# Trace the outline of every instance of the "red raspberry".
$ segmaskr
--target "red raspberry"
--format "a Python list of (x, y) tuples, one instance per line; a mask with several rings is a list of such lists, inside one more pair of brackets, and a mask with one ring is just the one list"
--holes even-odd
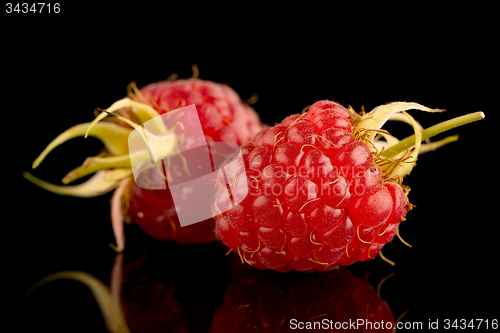
[[(273, 272), (268, 273), (253, 271), (249, 271), (240, 276), (239, 280), (228, 287), (224, 296), (222, 306), (216, 310), (210, 332), (291, 332), (295, 330), (313, 332), (343, 332), (352, 327), (348, 326), (350, 322), (359, 323), (358, 331), (367, 332), (392, 332), (395, 325), (394, 317), (386, 301), (380, 298), (370, 284), (364, 280), (356, 277), (347, 269), (341, 269), (312, 276), (296, 275), (279, 275)], [(363, 322), (369, 321), (372, 326), (364, 326)], [(374, 328), (374, 324), (379, 326)]]
[[(245, 146), (245, 172), (227, 175), (236, 180), (229, 189), (232, 193), (243, 193), (247, 183), (236, 179), (247, 177), (252, 179), (252, 189), (243, 203), (216, 217), (218, 237), (234, 252), (238, 253), (244, 262), (261, 269), (272, 269), (282, 272), (293, 270), (307, 272), (332, 269), (375, 257), (382, 247), (397, 234), (398, 226), (412, 206), (407, 199), (409, 188), (401, 184), (403, 176), (409, 173), (420, 148), (424, 151), (444, 145), (443, 141), (421, 145), (420, 141), (424, 139), (418, 123), (408, 116), (419, 138), (406, 139), (400, 142), (380, 129), (381, 125), (397, 112), (412, 109), (435, 111), (414, 103), (394, 103), (379, 107), (363, 117), (332, 101), (320, 101), (311, 106), (308, 113), (301, 115), (292, 115), (275, 127), (265, 129), (255, 136), (253, 144)], [(216, 206), (230, 207), (227, 199), (217, 195)], [(387, 142), (379, 141), (376, 132), (386, 138)], [(388, 143), (396, 144), (386, 150)], [(227, 191), (224, 186), (219, 188), (223, 192)], [(403, 147), (391, 152), (398, 145)]]
[[(93, 172), (98, 171), (95, 177), (87, 185), (80, 189), (70, 186), (55, 186), (44, 182), (26, 173), (26, 178), (53, 192), (65, 195), (84, 196), (92, 196), (99, 195), (118, 187), (112, 199), (112, 214), (113, 226), (119, 250), (124, 249), (124, 239), (122, 222), (123, 218), (128, 222), (133, 221), (151, 236), (161, 240), (172, 240), (179, 243), (190, 244), (215, 241), (213, 218), (181, 228), (177, 216), (172, 197), (168, 189), (152, 190), (137, 186), (131, 176), (130, 161), (128, 157), (127, 138), (131, 131), (130, 126), (123, 121), (119, 121), (119, 125), (107, 122), (96, 123), (89, 134), (95, 136), (105, 143), (108, 153), (122, 159), (117, 162), (111, 160), (114, 156), (104, 160), (105, 166), (89, 163), (96, 160), (89, 158), (83, 166), (69, 173), (63, 180), (65, 184)], [(145, 86), (139, 91), (133, 84), (129, 94), (130, 99), (124, 99), (114, 104), (124, 106), (116, 109), (130, 108), (133, 114), (120, 111), (122, 116), (136, 122), (149, 120), (157, 115), (195, 103), (207, 142), (230, 142), (240, 145), (251, 138), (263, 128), (256, 112), (242, 101), (235, 91), (225, 85), (193, 78), (188, 80), (164, 81)], [(82, 124), (70, 129), (54, 140), (33, 164), (33, 168), (41, 163), (46, 154), (58, 145), (71, 138), (85, 134), (90, 124)], [(146, 108), (147, 119), (141, 119), (139, 108)], [(184, 130), (189, 131), (187, 125)]]
[[(135, 98), (140, 101), (147, 101), (161, 114), (191, 104), (196, 105), (207, 141), (224, 142), (233, 142), (239, 145), (248, 140), (263, 128), (255, 111), (250, 107), (242, 102), (238, 95), (229, 87), (225, 85), (196, 79), (198, 80), (180, 80), (171, 82), (167, 81), (151, 84), (141, 89)], [(128, 211), (128, 216), (152, 237), (163, 240), (173, 240), (181, 244), (188, 244), (205, 243), (215, 240), (213, 219), (211, 219), (184, 227), (180, 226), (169, 190), (150, 190), (139, 187), (134, 183), (129, 197), (130, 207)]]
[(251, 138), (263, 128), (255, 111), (249, 106), (243, 103), (237, 93), (227, 85), (198, 79), (189, 79), (187, 80), (165, 81), (150, 84), (140, 89), (140, 93), (133, 96), (137, 101), (150, 104), (161, 114), (192, 104), (196, 105), (204, 133), (209, 137), (208, 141), (223, 142), (233, 142), (240, 145)]

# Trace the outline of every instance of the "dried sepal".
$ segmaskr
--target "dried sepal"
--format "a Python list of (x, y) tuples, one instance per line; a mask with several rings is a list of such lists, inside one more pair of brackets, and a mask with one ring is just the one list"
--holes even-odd
[(70, 186), (62, 186), (49, 183), (38, 178), (27, 172), (22, 173), (24, 178), (25, 178), (34, 184), (50, 192), (60, 195), (82, 197), (93, 197), (102, 195), (116, 188), (121, 180), (132, 176), (132, 169), (116, 169), (114, 170), (102, 170), (97, 172), (89, 179), (85, 182), (81, 184)]
[[(106, 117), (107, 117), (108, 113), (112, 113), (124, 108), (132, 108), (132, 111), (139, 121), (140, 125), (150, 120), (154, 120), (160, 114), (154, 109), (148, 105), (134, 101), (128, 98), (124, 98), (114, 103), (104, 112), (98, 115), (90, 124), (87, 130), (85, 137), (89, 134), (90, 130), (96, 124)], [(166, 129), (163, 124), (160, 118), (155, 124), (158, 123), (158, 130), (163, 132), (161, 134), (166, 134)]]
[[(355, 131), (361, 128), (371, 130), (379, 130), (386, 122), (390, 117), (399, 112), (405, 111), (413, 109), (425, 111), (430, 112), (441, 112), (445, 110), (439, 109), (432, 109), (424, 106), (417, 103), (401, 102), (394, 102), (388, 104), (382, 105), (375, 108), (371, 111), (363, 116), (355, 126)], [(372, 132), (368, 138), (372, 142), (376, 133)]]
[[(439, 109), (432, 109), (416, 103), (398, 102), (394, 102), (374, 108), (372, 111), (366, 114), (361, 113), (357, 115), (350, 107), (349, 111), (353, 120), (354, 128), (353, 133), (356, 138), (366, 143), (370, 148), (375, 159), (383, 171), (385, 179), (402, 177), (410, 173), (419, 154), (434, 150), (446, 144), (456, 141), (459, 136), (450, 136), (436, 142), (430, 142), (428, 138), (455, 127), (484, 118), (484, 113), (478, 112), (455, 118), (433, 126), (425, 130), (415, 119), (404, 111), (414, 109), (430, 112), (440, 112), (445, 110)], [(411, 125), (414, 130), (414, 134), (402, 140), (396, 138), (386, 131), (380, 128), (389, 120), (401, 121)], [(427, 143), (422, 143), (425, 139)], [(385, 141), (380, 140), (383, 137)]]
[(122, 203), (123, 203), (122, 198), (124, 194), (126, 189), (129, 188), (129, 183), (133, 181), (130, 177), (121, 181), (116, 189), (113, 194), (111, 201), (111, 213), (112, 227), (115, 238), (117, 244), (115, 250), (119, 252), (123, 251), (125, 246), (125, 237), (123, 221), (124, 219)]
[(105, 122), (93, 125), (91, 132), (88, 129), (91, 123), (83, 123), (72, 127), (62, 133), (53, 140), (42, 152), (35, 160), (32, 165), (33, 169), (37, 168), (49, 153), (58, 146), (67, 141), (74, 138), (89, 135), (102, 141), (108, 151), (114, 155), (119, 155), (128, 153), (127, 139), (132, 131), (131, 129), (120, 126), (114, 123)]

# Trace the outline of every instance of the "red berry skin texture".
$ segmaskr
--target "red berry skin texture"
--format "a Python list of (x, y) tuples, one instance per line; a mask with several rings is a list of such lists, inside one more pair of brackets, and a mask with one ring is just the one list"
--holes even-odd
[(280, 145), (273, 148), (272, 162), (280, 167), (285, 173), (290, 174), (294, 174), (298, 172), (298, 168), (297, 165), (300, 160), (301, 154), (300, 148), (297, 146), (285, 143)]
[[(245, 171), (238, 174), (230, 190), (233, 196), (243, 192), (237, 179), (251, 179), (254, 186), (243, 203), (216, 217), (217, 235), (220, 240), (241, 257), (241, 261), (260, 269), (272, 269), (280, 272), (295, 271), (305, 272), (326, 271), (362, 260), (372, 259), (388, 241), (396, 235), (399, 224), (404, 218), (408, 209), (407, 193), (396, 180), (386, 177), (367, 143), (355, 133), (351, 113), (341, 105), (330, 101), (320, 101), (311, 106), (307, 114), (289, 116), (280, 124), (262, 131), (253, 138), (252, 144), (245, 147), (246, 158)], [(219, 190), (226, 190), (222, 183)]]
[(286, 208), (299, 212), (301, 212), (310, 200), (317, 199), (318, 187), (314, 182), (303, 176), (299, 175), (293, 175), (286, 180), (284, 184), (282, 196), (286, 202)]
[(343, 167), (343, 170), (347, 169), (348, 175), (349, 178), (353, 178), (354, 174), (369, 167), (373, 162), (372, 154), (365, 143), (355, 140), (343, 146), (337, 151), (333, 150), (332, 154), (334, 158), (334, 164)]
[[(236, 282), (228, 286), (224, 295), (221, 307), (215, 311), (210, 333), (225, 332), (229, 333), (250, 332), (292, 332), (296, 331), (317, 332), (340, 332), (349, 331), (348, 326), (341, 327), (342, 323), (368, 321), (379, 324), (383, 322), (384, 326), (372, 331), (392, 333), (395, 325), (394, 317), (387, 302), (382, 299), (368, 282), (354, 276), (348, 269), (340, 269), (335, 271), (327, 272), (311, 276), (280, 274), (273, 272), (264, 272), (252, 270), (243, 273)], [(370, 327), (358, 326), (360, 332), (371, 332)]]
[[(235, 91), (225, 85), (198, 79), (190, 79), (188, 80), (166, 81), (150, 84), (140, 89), (140, 93), (135, 96), (136, 100), (150, 105), (161, 114), (191, 104), (196, 104), (201, 124), (207, 141), (224, 142), (231, 142), (240, 145), (244, 142), (252, 139), (263, 127), (255, 111), (249, 106), (243, 103)], [(184, 227), (180, 226), (169, 190), (152, 190), (142, 188), (133, 183), (127, 196), (129, 201), (126, 216), (148, 234), (153, 237), (162, 240), (170, 240), (182, 244), (206, 243), (216, 240), (214, 232), (214, 220), (210, 219)], [(260, 170), (269, 163), (270, 155), (253, 153), (258, 157), (245, 156), (251, 161), (253, 167)], [(219, 228), (222, 234), (227, 228)], [(242, 223), (234, 222), (237, 227)]]
[(393, 183), (385, 183), (384, 185), (390, 193), (394, 204), (391, 215), (387, 221), (388, 224), (397, 224), (403, 221), (406, 215), (407, 211), (406, 197), (404, 193), (401, 188)]
[(219, 142), (233, 142), (240, 145), (245, 141), (255, 136), (263, 127), (255, 111), (249, 106), (243, 103), (237, 93), (226, 85), (199, 79), (187, 79), (189, 80), (162, 81), (148, 85), (140, 89), (140, 96), (136, 96), (137, 101), (148, 103), (161, 114), (169, 111), (192, 104), (196, 105), (204, 133), (214, 141)]
[(181, 227), (176, 214), (172, 199), (168, 190), (148, 190), (138, 186), (134, 183), (131, 188), (129, 195), (129, 208), (128, 213), (130, 217), (144, 232), (153, 237), (160, 240), (174, 240), (179, 244), (205, 243), (213, 241), (213, 226), (209, 220), (184, 227)]
[(393, 201), (390, 193), (384, 186), (380, 186), (370, 191), (366, 192), (350, 201), (348, 208), (356, 222), (361, 225), (367, 227), (375, 227), (380, 225), (387, 221), (392, 211)]

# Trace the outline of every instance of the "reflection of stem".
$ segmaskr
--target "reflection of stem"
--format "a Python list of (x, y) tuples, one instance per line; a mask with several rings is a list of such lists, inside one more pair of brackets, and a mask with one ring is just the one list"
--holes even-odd
[(124, 255), (121, 251), (115, 258), (115, 262), (112, 269), (110, 283), (111, 295), (113, 303), (116, 309), (121, 309), (121, 292), (123, 280), (123, 269)]
[(381, 297), (381, 296), (380, 292), (382, 284), (387, 280), (394, 275), (394, 272), (391, 273), (387, 276), (382, 279), (379, 283), (377, 287), (377, 295), (380, 299)]
[(107, 328), (110, 332), (123, 333), (130, 333), (124, 317), (122, 308), (120, 303), (115, 303), (112, 299), (112, 294), (109, 288), (104, 283), (88, 273), (77, 271), (62, 271), (50, 275), (44, 278), (29, 288), (28, 295), (32, 293), (37, 288), (47, 283), (55, 280), (64, 279), (79, 281), (88, 287), (92, 293), (100, 309)]
[[(428, 128), (422, 131), (422, 136), (421, 140), (425, 140), (440, 133), (465, 124), (483, 119), (485, 116), (483, 112), (476, 112), (451, 119), (435, 125)], [(409, 147), (413, 146), (415, 143), (415, 135), (411, 135), (393, 146), (383, 151), (380, 155), (384, 157), (387, 157)]]

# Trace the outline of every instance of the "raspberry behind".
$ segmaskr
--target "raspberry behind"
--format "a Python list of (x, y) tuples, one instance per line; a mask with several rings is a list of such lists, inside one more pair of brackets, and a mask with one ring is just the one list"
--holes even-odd
[[(144, 87), (137, 93), (133, 95), (134, 99), (151, 105), (161, 114), (192, 104), (196, 105), (200, 119), (207, 142), (233, 142), (240, 145), (260, 131), (263, 127), (255, 111), (249, 106), (243, 103), (235, 91), (225, 85), (197, 79), (157, 82)], [(123, 199), (130, 202), (130, 207), (126, 213), (126, 217), (136, 223), (147, 233), (151, 236), (161, 240), (173, 240), (180, 244), (193, 244), (210, 242), (215, 240), (213, 218), (189, 226), (181, 227), (178, 220), (173, 201), (169, 190), (151, 190), (142, 188), (133, 183), (129, 198)]]
[[(41, 187), (58, 194), (85, 197), (97, 196), (115, 189), (111, 204), (111, 215), (118, 251), (124, 250), (125, 241), (123, 221), (137, 223), (148, 235), (161, 240), (171, 240), (181, 244), (194, 244), (215, 241), (214, 228), (214, 220), (210, 219), (181, 228), (169, 189), (146, 189), (138, 186), (133, 180), (127, 140), (133, 126), (140, 125), (157, 116), (188, 105), (196, 105), (206, 142), (227, 142), (239, 145), (250, 139), (264, 127), (255, 111), (243, 102), (235, 91), (226, 85), (203, 80), (194, 77), (190, 79), (168, 80), (147, 85), (139, 90), (134, 83), (129, 85), (128, 97), (114, 103), (106, 112), (111, 115), (118, 114), (118, 118), (106, 118), (105, 122), (106, 113), (102, 113), (91, 123), (79, 124), (69, 129), (56, 138), (33, 163), (33, 168), (37, 167), (51, 150), (71, 138), (90, 135), (99, 138), (105, 146), (99, 156), (88, 158), (82, 166), (71, 171), (62, 181), (65, 185), (88, 174), (95, 173), (93, 177), (85, 183), (75, 186), (60, 186), (47, 183), (25, 172), (24, 177)], [(180, 137), (189, 137), (190, 126), (181, 124), (182, 131), (175, 142), (190, 145), (189, 140), (181, 141)], [(195, 74), (198, 69), (194, 66)]]

